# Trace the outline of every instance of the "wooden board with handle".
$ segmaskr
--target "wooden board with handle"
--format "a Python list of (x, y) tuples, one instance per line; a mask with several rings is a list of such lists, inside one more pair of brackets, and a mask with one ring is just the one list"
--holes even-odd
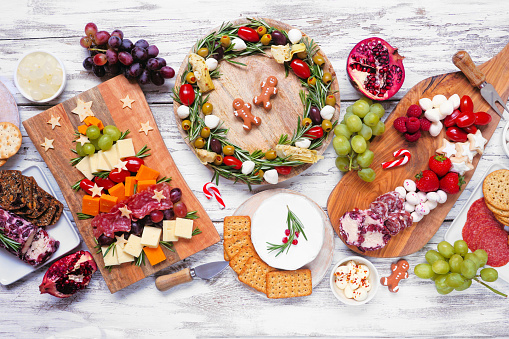
[[(339, 235), (339, 220), (344, 213), (355, 208), (366, 209), (377, 196), (393, 190), (398, 186), (402, 186), (404, 179), (415, 179), (415, 175), (424, 170), (428, 169), (428, 160), (441, 145), (445, 134), (445, 127), (439, 136), (435, 137), (430, 136), (428, 132), (424, 132), (419, 140), (414, 143), (410, 143), (405, 140), (403, 134), (393, 129), (393, 121), (397, 118), (406, 115), (406, 111), (411, 104), (418, 104), (419, 99), (424, 97), (431, 98), (439, 93), (448, 97), (456, 93), (460, 96), (468, 95), (472, 98), (474, 105), (474, 112), (483, 111), (488, 112), (492, 117), (492, 121), (487, 125), (479, 128), (485, 138), (489, 140), (497, 127), (500, 117), (481, 96), (479, 90), (471, 85), (463, 73), (456, 72), (431, 77), (420, 82), (411, 89), (401, 100), (386, 121), (386, 133), (375, 138), (371, 144), (370, 149), (376, 154), (372, 166), (376, 173), (376, 179), (371, 183), (363, 182), (355, 172), (346, 173), (330, 194), (327, 204), (328, 213), (335, 232)], [(429, 241), (439, 228), (450, 210), (470, 180), (480, 159), (478, 155), (473, 160), (474, 170), (465, 173), (465, 184), (460, 192), (454, 195), (449, 195), (446, 203), (440, 205), (419, 222), (401, 232), (392, 238), (383, 249), (373, 251), (361, 252), (357, 247), (349, 246), (355, 252), (374, 257), (397, 257), (407, 255), (418, 251)], [(505, 103), (509, 95), (509, 43), (500, 53), (479, 67), (486, 77), (486, 81), (492, 84)], [(400, 148), (406, 148), (411, 152), (412, 158), (406, 165), (389, 169), (382, 169), (381, 162), (394, 160), (392, 153)]]
[[(168, 266), (208, 247), (221, 239), (207, 214), (184, 180), (165, 145), (144, 95), (138, 84), (127, 80), (124, 76), (120, 75), (47, 110), (23, 122), (29, 136), (51, 171), (59, 186), (75, 219), (78, 229), (94, 258), (112, 294)], [(78, 116), (71, 112), (77, 105), (78, 98), (86, 102), (93, 101), (91, 109), (97, 118), (103, 121), (104, 125), (114, 124), (122, 131), (131, 130), (127, 138), (132, 138), (136, 152), (146, 145), (151, 149), (151, 155), (144, 159), (147, 166), (157, 170), (164, 176), (172, 178), (170, 185), (182, 189), (182, 201), (186, 204), (188, 211), (196, 210), (199, 217), (194, 223), (202, 232), (189, 240), (181, 239), (174, 243), (175, 253), (163, 248), (167, 260), (152, 267), (147, 259), (140, 268), (129, 263), (114, 267), (109, 271), (104, 266), (102, 255), (96, 253), (95, 242), (91, 226), (91, 220), (78, 220), (77, 213), (81, 212), (83, 191), (76, 192), (70, 187), (84, 176), (69, 164), (69, 160), (77, 155), (70, 150), (76, 146), (73, 142), (75, 130), (81, 123)], [(53, 116), (60, 117), (61, 128), (57, 126), (53, 131), (47, 121)], [(46, 137), (54, 140), (54, 149), (50, 149), (46, 152), (41, 145)], [(128, 96), (134, 100), (131, 108), (122, 108), (123, 104), (120, 100)], [(147, 134), (138, 132), (142, 123), (147, 123), (154, 129)]]

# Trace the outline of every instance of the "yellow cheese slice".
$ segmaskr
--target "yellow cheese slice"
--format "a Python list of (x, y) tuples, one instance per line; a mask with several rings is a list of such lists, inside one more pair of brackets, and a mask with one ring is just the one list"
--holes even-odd
[(175, 231), (176, 221), (174, 220), (164, 220), (163, 223), (163, 241), (178, 241), (179, 238), (175, 236)]
[(90, 158), (87, 156), (86, 156), (75, 166), (87, 179), (92, 180), (94, 176), (93, 175), (90, 169)]

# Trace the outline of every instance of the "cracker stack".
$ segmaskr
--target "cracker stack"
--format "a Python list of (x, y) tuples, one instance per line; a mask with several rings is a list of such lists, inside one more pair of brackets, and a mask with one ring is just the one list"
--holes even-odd
[(493, 172), (486, 176), (483, 183), (483, 193), (487, 207), (491, 210), (498, 221), (505, 225), (509, 225), (509, 170), (502, 169)]
[(15, 125), (9, 122), (0, 122), (0, 166), (4, 165), (7, 161), (7, 159), (11, 157), (17, 153), (21, 146), (22, 142), (22, 136), (19, 128)]
[(251, 221), (249, 216), (233, 216), (224, 218), (224, 250), (225, 260), (229, 260), (232, 268), (237, 274), (240, 281), (253, 288), (266, 294), (268, 298), (284, 298), (306, 296), (312, 294), (312, 284), (311, 271), (308, 269), (304, 269), (292, 271), (281, 271), (267, 265), (257, 254), (251, 241)]

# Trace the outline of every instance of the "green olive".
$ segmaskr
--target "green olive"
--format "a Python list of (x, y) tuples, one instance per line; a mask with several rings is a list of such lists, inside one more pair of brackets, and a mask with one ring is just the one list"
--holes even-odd
[(330, 73), (326, 72), (325, 71), (322, 77), (322, 82), (325, 84), (327, 84), (331, 82), (332, 80), (332, 75)]
[(307, 81), (308, 85), (311, 86), (315, 86), (316, 84), (316, 78), (313, 76), (312, 76), (308, 78)]
[(318, 65), (319, 66), (323, 65), (325, 63), (325, 59), (320, 55), (317, 53), (312, 59), (314, 63)]
[(271, 34), (266, 34), (261, 37), (260, 41), (262, 44), (263, 45), (267, 45), (271, 42), (272, 38)]
[(208, 115), (212, 113), (213, 109), (213, 105), (212, 104), (207, 102), (202, 105), (202, 111), (204, 115)]
[(276, 159), (277, 155), (276, 151), (272, 150), (270, 150), (265, 153), (265, 158), (268, 160), (272, 160)]
[(189, 84), (193, 84), (196, 83), (197, 80), (193, 72), (188, 72), (186, 75), (185, 79)]
[(201, 149), (202, 148), (205, 146), (205, 141), (202, 137), (198, 137), (194, 142), (194, 143), (195, 148)]
[(259, 26), (256, 30), (256, 31), (260, 37), (261, 37), (267, 33), (267, 31), (266, 27), (262, 26)]
[(235, 148), (232, 146), (228, 145), (223, 147), (223, 151), (224, 155), (233, 155), (235, 151)]
[(263, 178), (264, 172), (264, 171), (260, 169), (261, 170), (259, 170), (254, 174), (257, 176), (261, 178)]
[(197, 54), (204, 58), (206, 58), (209, 53), (209, 52), (208, 48), (204, 47), (200, 48), (197, 52)]
[(226, 35), (225, 35), (221, 37), (220, 42), (221, 46), (225, 48), (229, 46), (231, 42), (230, 37)]
[(190, 120), (186, 120), (182, 121), (182, 128), (186, 131), (190, 129), (191, 128), (191, 124)]
[(335, 106), (336, 102), (336, 100), (334, 96), (335, 95), (329, 95), (326, 97), (325, 104), (331, 106)]
[(307, 56), (307, 52), (305, 51), (301, 51), (303, 52), (300, 52), (296, 54), (297, 58), (301, 59), (305, 59)]
[(208, 127), (203, 127), (200, 132), (200, 136), (203, 138), (208, 138), (210, 135), (210, 128)]
[(223, 163), (223, 156), (219, 154), (217, 155), (216, 156), (214, 160), (214, 164), (219, 166), (220, 165)]
[(310, 118), (306, 118), (302, 120), (302, 126), (306, 127), (311, 125), (312, 124), (312, 120)]
[(332, 129), (332, 125), (331, 121), (327, 120), (323, 120), (321, 125), (324, 132), (330, 132)]

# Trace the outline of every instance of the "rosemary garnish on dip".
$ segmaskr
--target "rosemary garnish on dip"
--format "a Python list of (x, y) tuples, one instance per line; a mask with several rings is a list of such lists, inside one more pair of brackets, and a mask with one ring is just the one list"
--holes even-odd
[(306, 240), (308, 240), (303, 229), (303, 225), (301, 221), (287, 206), (288, 211), (287, 218), (286, 223), (287, 221), (286, 237), (283, 238), (282, 244), (277, 245), (267, 242), (268, 246), (268, 252), (277, 251), (276, 257), (285, 251), (288, 252), (292, 244), (297, 245), (298, 241), (297, 239), (301, 233)]
[(3, 228), (0, 228), (0, 242), (7, 248), (9, 248), (16, 252), (19, 250), (20, 246), (21, 245), (17, 242), (11, 239), (4, 235)]

